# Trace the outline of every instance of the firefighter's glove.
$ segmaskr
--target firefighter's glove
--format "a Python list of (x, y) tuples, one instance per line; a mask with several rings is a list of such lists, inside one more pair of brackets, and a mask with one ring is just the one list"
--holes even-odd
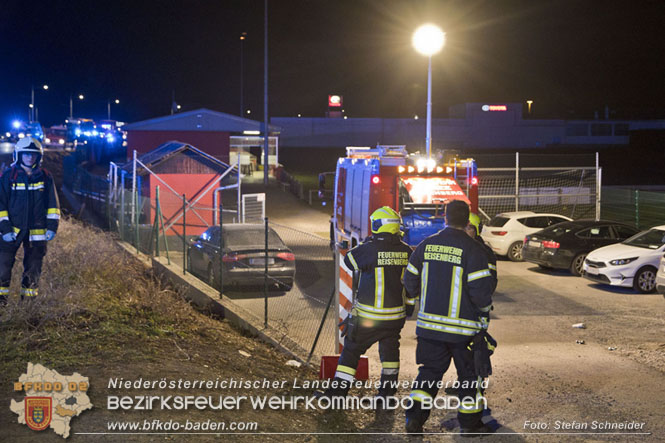
[(16, 241), (17, 237), (15, 232), (10, 232), (2, 235), (2, 239), (6, 242), (11, 242)]
[(406, 304), (406, 317), (411, 317), (413, 314), (415, 309), (415, 305)]
[(471, 350), (473, 351), (474, 361), (474, 365), (477, 375), (482, 378), (487, 377), (492, 374), (491, 360), (490, 358), (494, 351), (498, 343), (485, 331), (483, 330), (475, 335), (470, 345)]
[(54, 231), (48, 230), (47, 230), (45, 235), (46, 241), (50, 241), (53, 240), (56, 234)]
[(340, 329), (341, 333), (341, 337), (345, 337), (348, 333), (350, 328), (351, 320), (351, 316), (347, 316), (344, 320), (339, 323), (338, 326)]

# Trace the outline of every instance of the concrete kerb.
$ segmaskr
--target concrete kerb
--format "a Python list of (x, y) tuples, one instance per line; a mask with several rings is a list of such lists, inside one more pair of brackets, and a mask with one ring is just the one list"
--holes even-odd
[[(168, 283), (181, 290), (185, 298), (190, 301), (199, 310), (207, 314), (212, 314), (227, 320), (235, 327), (257, 337), (298, 361), (306, 365), (308, 351), (283, 334), (270, 327), (264, 327), (263, 320), (258, 318), (227, 298), (220, 299), (218, 292), (190, 274), (183, 274), (181, 267), (172, 264), (168, 265), (164, 257), (151, 257), (138, 251), (129, 243), (117, 241), (127, 254), (137, 259), (147, 267), (152, 269), (156, 276), (160, 278), (163, 282)], [(314, 357), (309, 364), (318, 366), (318, 359)]]

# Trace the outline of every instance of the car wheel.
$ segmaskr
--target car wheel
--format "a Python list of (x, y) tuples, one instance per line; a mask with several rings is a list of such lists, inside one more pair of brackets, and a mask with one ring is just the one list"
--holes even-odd
[(650, 266), (646, 266), (638, 270), (634, 278), (634, 289), (641, 293), (650, 293), (654, 291), (656, 286), (656, 269)]
[(583, 271), (583, 264), (585, 260), (586, 256), (586, 254), (579, 254), (574, 257), (574, 258), (571, 263), (570, 270), (571, 273), (576, 276), (581, 276)]
[(522, 254), (523, 241), (517, 241), (510, 245), (509, 249), (508, 250), (507, 256), (510, 260), (515, 262), (519, 262), (523, 261)]

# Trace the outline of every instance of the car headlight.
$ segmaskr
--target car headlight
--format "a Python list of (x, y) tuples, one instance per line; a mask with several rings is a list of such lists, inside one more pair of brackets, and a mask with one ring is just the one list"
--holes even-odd
[(638, 259), (638, 257), (632, 257), (634, 258), (629, 258), (612, 260), (609, 262), (611, 265), (615, 265), (615, 266), (628, 264)]

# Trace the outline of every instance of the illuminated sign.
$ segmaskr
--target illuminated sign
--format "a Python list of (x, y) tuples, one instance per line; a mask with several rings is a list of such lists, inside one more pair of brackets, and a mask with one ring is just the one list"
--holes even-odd
[(507, 111), (507, 106), (505, 105), (483, 105), (482, 107), (482, 111), (488, 112), (489, 111)]
[(338, 95), (329, 95), (328, 97), (329, 107), (341, 107), (342, 105), (342, 97)]
[(426, 203), (437, 204), (447, 203), (453, 200), (461, 200), (470, 203), (467, 197), (455, 180), (447, 177), (406, 177), (401, 180), (406, 188), (413, 203)]

